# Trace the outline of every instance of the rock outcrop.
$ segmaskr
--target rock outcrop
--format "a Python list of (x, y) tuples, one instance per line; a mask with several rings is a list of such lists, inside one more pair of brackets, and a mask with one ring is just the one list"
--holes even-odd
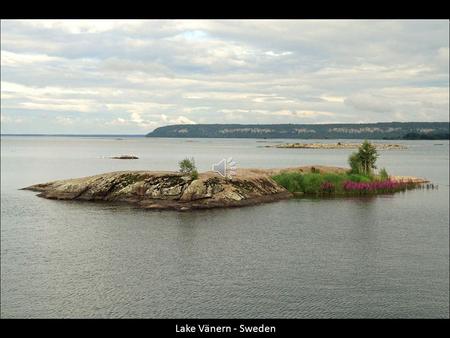
[(23, 189), (41, 192), (37, 195), (49, 199), (128, 202), (134, 203), (143, 208), (156, 209), (173, 209), (182, 210), (240, 206), (273, 201), (289, 198), (293, 195), (273, 181), (267, 173), (263, 171), (240, 170), (240, 175), (236, 178), (229, 180), (210, 172), (200, 174), (198, 179), (193, 179), (175, 172), (125, 171), (108, 173), (80, 178), (55, 181), (31, 186)]

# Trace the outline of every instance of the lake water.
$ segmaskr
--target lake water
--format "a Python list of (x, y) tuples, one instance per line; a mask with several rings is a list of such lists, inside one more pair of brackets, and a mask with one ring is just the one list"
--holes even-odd
[[(372, 198), (298, 199), (242, 208), (185, 212), (140, 210), (130, 206), (87, 202), (46, 200), (36, 197), (34, 192), (18, 190), (23, 187), (52, 180), (84, 176), (118, 170), (176, 170), (178, 161), (187, 156), (194, 156), (199, 170), (209, 170), (213, 163), (230, 156), (242, 167), (270, 168), (316, 164), (344, 166), (351, 150), (266, 149), (265, 145), (284, 140), (224, 139), (193, 139), (42, 137), (3, 137), (1, 141), (1, 317), (117, 317), (262, 318), (373, 317), (378, 318), (449, 317), (449, 141), (393, 141), (408, 145), (408, 150), (380, 151), (379, 167), (386, 167), (389, 173), (427, 177), (439, 186), (439, 190), (417, 190)], [(103, 157), (130, 153), (139, 156), (139, 160), (114, 160)]]

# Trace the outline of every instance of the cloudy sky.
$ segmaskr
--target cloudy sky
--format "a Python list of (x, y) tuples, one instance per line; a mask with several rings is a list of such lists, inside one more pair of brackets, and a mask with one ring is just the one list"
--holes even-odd
[(449, 21), (382, 21), (238, 20), (130, 20), (59, 20), (2, 20), (1, 26), (1, 133), (145, 133), (163, 125), (185, 123), (322, 123), (398, 121), (449, 121)]

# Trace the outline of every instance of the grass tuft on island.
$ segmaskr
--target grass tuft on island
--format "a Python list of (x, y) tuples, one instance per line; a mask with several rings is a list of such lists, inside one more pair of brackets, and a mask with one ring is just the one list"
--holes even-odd
[(271, 176), (276, 183), (282, 186), (290, 192), (297, 196), (306, 195), (314, 195), (318, 196), (331, 195), (361, 195), (376, 194), (391, 193), (417, 188), (417, 183), (412, 180), (408, 180), (400, 181), (382, 177), (378, 175), (367, 176), (362, 174), (340, 173), (327, 173), (313, 172), (309, 173), (289, 172), (284, 172)]

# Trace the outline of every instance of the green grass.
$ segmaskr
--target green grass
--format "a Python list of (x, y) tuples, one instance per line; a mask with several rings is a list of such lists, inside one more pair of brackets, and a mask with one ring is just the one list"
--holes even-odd
[(374, 179), (371, 177), (360, 174), (346, 174), (348, 180), (355, 182), (370, 182)]
[(284, 173), (277, 175), (271, 177), (280, 185), (287, 189), (288, 191), (293, 192), (299, 192), (303, 191), (303, 175), (299, 173), (292, 172), (288, 173)]
[(303, 182), (302, 189), (303, 187), (303, 192), (307, 194), (313, 194), (319, 192), (321, 186), (325, 181), (323, 176), (325, 175), (318, 173), (308, 173), (303, 176)]
[(345, 181), (364, 182), (369, 182), (373, 180), (373, 178), (358, 174), (336, 173), (307, 173), (303, 174), (295, 172), (288, 172), (284, 173), (281, 173), (272, 177), (277, 183), (293, 193), (318, 194), (323, 193), (321, 187), (324, 182), (332, 183), (335, 187), (335, 193), (344, 193), (342, 186)]

